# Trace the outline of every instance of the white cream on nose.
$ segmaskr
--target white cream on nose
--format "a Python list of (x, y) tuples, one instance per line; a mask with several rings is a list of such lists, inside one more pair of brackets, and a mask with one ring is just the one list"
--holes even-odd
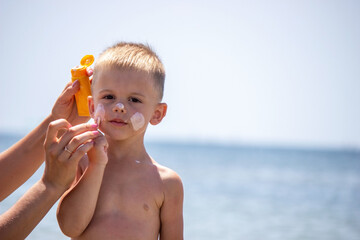
[(124, 105), (123, 104), (119, 102), (119, 104), (118, 102), (115, 106), (117, 110), (118, 108), (120, 111), (124, 111), (125, 109)]

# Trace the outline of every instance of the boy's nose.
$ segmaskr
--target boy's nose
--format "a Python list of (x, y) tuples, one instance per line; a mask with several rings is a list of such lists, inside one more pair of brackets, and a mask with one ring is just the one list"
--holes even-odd
[(115, 112), (119, 112), (126, 113), (126, 111), (124, 105), (122, 103), (118, 103), (114, 106), (113, 111)]

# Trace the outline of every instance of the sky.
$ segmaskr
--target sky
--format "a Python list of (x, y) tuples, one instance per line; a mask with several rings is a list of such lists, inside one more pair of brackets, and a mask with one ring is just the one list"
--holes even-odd
[(169, 105), (167, 116), (160, 125), (149, 127), (146, 138), (150, 140), (166, 140), (213, 142), (237, 144), (257, 144), (341, 148), (360, 148), (360, 1), (341, 0), (337, 1), (297, 0), (292, 1), (242, 0), (196, 1), (192, 0), (176, 1), (109, 1), (68, 1), (14, 1), (0, 0), (0, 69), (1, 73), (0, 102), (0, 133), (17, 133), (24, 134), (39, 124), (50, 112), (55, 101), (70, 78), (70, 69), (79, 63), (83, 55), (92, 54), (96, 57), (106, 48), (120, 41), (147, 43), (156, 51), (165, 65), (166, 77), (164, 101)]

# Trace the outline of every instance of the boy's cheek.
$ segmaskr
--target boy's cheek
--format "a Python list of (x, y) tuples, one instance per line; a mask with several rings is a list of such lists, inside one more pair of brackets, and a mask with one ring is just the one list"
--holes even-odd
[(142, 114), (138, 112), (136, 112), (130, 119), (130, 121), (134, 130), (136, 131), (143, 127), (145, 124), (145, 119), (143, 115), (144, 114)]

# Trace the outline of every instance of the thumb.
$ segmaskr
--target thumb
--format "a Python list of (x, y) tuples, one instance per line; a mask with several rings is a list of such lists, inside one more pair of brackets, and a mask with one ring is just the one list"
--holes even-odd
[(80, 88), (80, 84), (78, 80), (75, 81), (71, 84), (73, 85), (68, 86), (63, 92), (61, 97), (63, 101), (68, 101), (72, 99), (76, 92), (78, 92)]

